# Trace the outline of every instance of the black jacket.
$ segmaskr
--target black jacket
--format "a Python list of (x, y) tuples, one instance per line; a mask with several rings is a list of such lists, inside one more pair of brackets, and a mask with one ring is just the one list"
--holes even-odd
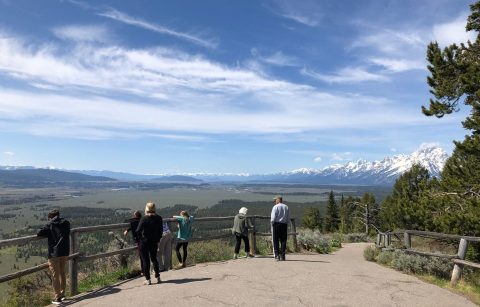
[(146, 215), (141, 218), (138, 226), (136, 230), (138, 237), (142, 242), (149, 243), (158, 243), (162, 237), (163, 229), (163, 221), (161, 216), (154, 214), (156, 215)]
[(37, 233), (37, 236), (46, 237), (48, 238), (48, 259), (52, 258), (64, 256), (69, 256), (69, 248), (70, 222), (65, 219), (57, 217), (53, 219)]
[(131, 218), (126, 221), (127, 222), (131, 225), (130, 226), (127, 230), (132, 232), (132, 237), (134, 241), (134, 242), (138, 243), (139, 242), (139, 238), (136, 230), (137, 230), (139, 224), (140, 218), (133, 217), (135, 218)]

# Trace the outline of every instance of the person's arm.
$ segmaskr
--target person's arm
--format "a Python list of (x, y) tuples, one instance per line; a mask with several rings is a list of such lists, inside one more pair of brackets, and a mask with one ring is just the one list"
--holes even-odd
[(144, 217), (143, 216), (140, 220), (136, 230), (137, 236), (143, 236), (144, 221)]
[(40, 229), (37, 234), (37, 236), (44, 237), (48, 237), (50, 230), (50, 229), (49, 225), (46, 225)]
[(275, 205), (272, 209), (271, 216), (271, 223), (273, 223), (275, 221), (276, 217), (276, 209)]

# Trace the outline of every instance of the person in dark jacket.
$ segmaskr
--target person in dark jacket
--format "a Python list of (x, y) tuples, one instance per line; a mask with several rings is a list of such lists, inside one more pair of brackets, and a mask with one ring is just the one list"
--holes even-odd
[(142, 217), (141, 212), (137, 210), (133, 212), (133, 217), (125, 221), (126, 222), (130, 224), (129, 228), (124, 231), (124, 236), (127, 236), (128, 232), (132, 232), (132, 238), (135, 243), (137, 246), (140, 262), (142, 273), (143, 276), (143, 266), (142, 259), (140, 251), (140, 247), (138, 235), (136, 231), (138, 227), (141, 217)]
[(61, 218), (58, 210), (53, 210), (48, 213), (49, 223), (42, 228), (37, 234), (37, 236), (48, 238), (48, 260), (49, 268), (52, 274), (52, 280), (55, 298), (52, 302), (54, 304), (59, 304), (64, 300), (65, 296), (66, 278), (65, 271), (65, 267), (69, 254), (69, 246), (70, 224), (68, 220)]
[(236, 241), (234, 253), (234, 259), (238, 258), (241, 242), (243, 239), (245, 247), (246, 258), (250, 257), (254, 257), (250, 252), (250, 248), (248, 234), (248, 228), (251, 226), (246, 216), (248, 209), (243, 206), (239, 211), (239, 213), (235, 216), (234, 220), (234, 224), (232, 230), (233, 234), (235, 235)]
[(158, 244), (162, 236), (163, 228), (163, 222), (162, 217), (156, 214), (155, 204), (152, 202), (147, 202), (145, 210), (145, 216), (140, 219), (139, 224), (136, 230), (139, 240), (143, 268), (142, 269), (146, 279), (145, 284), (147, 285), (151, 285), (150, 276), (150, 261), (152, 262), (155, 274), (155, 278), (157, 279), (157, 283), (161, 283), (157, 254)]

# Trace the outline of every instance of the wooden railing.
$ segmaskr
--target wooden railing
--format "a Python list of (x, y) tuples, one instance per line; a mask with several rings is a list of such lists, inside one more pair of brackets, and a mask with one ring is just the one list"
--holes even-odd
[[(129, 228), (129, 223), (119, 223), (117, 224), (112, 224), (95, 226), (79, 227), (71, 229), (70, 236), (70, 254), (69, 258), (70, 286), (71, 295), (76, 295), (78, 292), (78, 267), (80, 262), (91, 261), (96, 259), (132, 253), (137, 250), (137, 246), (131, 246), (107, 252), (100, 253), (93, 255), (85, 255), (79, 248), (79, 234), (101, 231), (108, 231)], [(271, 216), (247, 216), (253, 226), (249, 231), (249, 235), (251, 243), (251, 253), (256, 254), (257, 236), (271, 236), (270, 232), (262, 233), (257, 231), (256, 220), (269, 220)], [(48, 269), (48, 263), (44, 263), (39, 265), (25, 269), (6, 275), (0, 276), (0, 283), (5, 282), (43, 270)], [(46, 238), (33, 235), (17, 238), (0, 240), (0, 248), (8, 246), (25, 244), (41, 240)], [(212, 217), (196, 218), (194, 223), (201, 222), (226, 221), (233, 222), (234, 216), (227, 217)], [(188, 242), (198, 242), (224, 238), (229, 238), (233, 235), (230, 233), (206, 237), (194, 237)], [(298, 251), (295, 218), (291, 218), (291, 231), (287, 234), (293, 237), (294, 249)], [(173, 223), (178, 221), (173, 218), (163, 218), (164, 222)], [(172, 245), (175, 244), (175, 237), (172, 241)]]
[[(451, 260), (454, 265), (451, 276), (451, 284), (455, 285), (461, 277), (463, 271), (463, 267), (467, 266), (476, 268), (480, 268), (480, 264), (474, 262), (466, 261), (465, 258), (467, 251), (469, 242), (480, 242), (480, 237), (455, 235), (431, 232), (410, 230), (406, 230), (401, 232), (394, 232), (378, 233), (376, 243), (377, 247), (392, 248), (392, 243), (395, 239), (401, 242), (403, 238), (402, 250), (408, 253), (420, 255), (437, 257)], [(456, 254), (448, 254), (425, 252), (412, 249), (412, 236), (424, 237), (428, 238), (441, 239), (459, 240), (458, 250)]]

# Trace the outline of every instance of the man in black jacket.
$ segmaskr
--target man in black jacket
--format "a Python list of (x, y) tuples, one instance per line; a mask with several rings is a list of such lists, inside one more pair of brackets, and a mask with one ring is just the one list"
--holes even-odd
[(55, 297), (52, 303), (55, 304), (59, 304), (64, 300), (66, 283), (65, 268), (69, 253), (70, 222), (65, 219), (61, 218), (58, 210), (51, 210), (48, 214), (49, 223), (42, 228), (37, 234), (37, 236), (46, 237), (48, 240), (48, 262), (50, 270), (52, 274), (52, 278)]
[(134, 211), (133, 214), (132, 218), (129, 219), (124, 222), (126, 222), (130, 224), (129, 228), (124, 231), (124, 236), (127, 236), (128, 232), (130, 232), (131, 230), (133, 240), (137, 246), (139, 256), (140, 260), (142, 274), (143, 276), (143, 266), (144, 268), (143, 261), (141, 255), (140, 248), (139, 239), (138, 235), (136, 231), (142, 216), (140, 211)]

